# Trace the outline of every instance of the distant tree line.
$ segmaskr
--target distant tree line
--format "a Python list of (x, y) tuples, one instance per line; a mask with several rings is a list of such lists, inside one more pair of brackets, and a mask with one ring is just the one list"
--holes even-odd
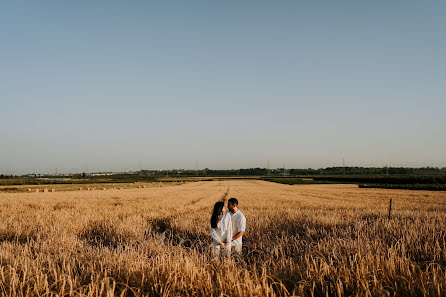
[(237, 176), (313, 176), (336, 175), (446, 175), (446, 168), (430, 167), (415, 168), (399, 167), (327, 167), (329, 168), (314, 169), (310, 168), (306, 169), (291, 169), (277, 168), (273, 169), (261, 168), (233, 169), (228, 170), (218, 169), (217, 170), (208, 168), (197, 170), (174, 169), (170, 170), (142, 170), (138, 173), (143, 176), (151, 176), (160, 177), (164, 176), (179, 177), (188, 177), (199, 176), (214, 177)]
[[(131, 177), (146, 180), (158, 177), (190, 177), (197, 176), (204, 177), (249, 176), (320, 176), (345, 175), (349, 176), (356, 175), (440, 175), (446, 175), (446, 168), (430, 167), (413, 168), (405, 167), (328, 167), (326, 168), (314, 169), (310, 168), (304, 169), (291, 169), (277, 168), (273, 169), (261, 168), (229, 169), (230, 170), (216, 169), (210, 169), (208, 168), (196, 170), (184, 169), (158, 170), (141, 170), (137, 172), (113, 174), (109, 178), (125, 180)], [(81, 174), (65, 175), (74, 179), (97, 178), (85, 173), (79, 173)], [(0, 174), (0, 179), (9, 179), (18, 178), (23, 176)], [(39, 177), (51, 177), (51, 175), (38, 174)], [(37, 177), (37, 175), (32, 174), (25, 177)], [(60, 175), (55, 177), (61, 177)]]
[(9, 175), (1, 174), (0, 177), (0, 179), (10, 179), (14, 178), (14, 175)]
[(326, 181), (337, 182), (356, 183), (375, 184), (402, 185), (425, 184), (435, 185), (436, 184), (446, 184), (446, 175), (434, 174), (425, 175), (423, 174), (402, 174), (398, 175), (349, 175), (325, 176), (313, 177), (313, 181)]

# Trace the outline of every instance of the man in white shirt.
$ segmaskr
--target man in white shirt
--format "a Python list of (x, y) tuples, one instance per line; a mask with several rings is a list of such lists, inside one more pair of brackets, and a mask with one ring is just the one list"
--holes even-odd
[(236, 256), (242, 256), (242, 238), (245, 231), (246, 225), (246, 219), (242, 212), (238, 208), (238, 200), (235, 198), (230, 198), (228, 201), (228, 206), (229, 212), (231, 216), (232, 226), (232, 239), (231, 246), (233, 251)]

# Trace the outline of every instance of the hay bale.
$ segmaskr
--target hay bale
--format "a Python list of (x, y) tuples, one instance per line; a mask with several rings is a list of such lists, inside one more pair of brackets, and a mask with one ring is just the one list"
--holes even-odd
[(51, 189), (50, 192), (55, 192), (55, 189)]
[(43, 189), (43, 192), (47, 193), (48, 192), (48, 188), (44, 188), (46, 189)]
[(40, 189), (36, 189), (35, 192), (40, 192)]
[(102, 190), (106, 190), (106, 188), (102, 188)]
[(82, 188), (81, 186), (79, 189), (80, 191), (84, 189)]

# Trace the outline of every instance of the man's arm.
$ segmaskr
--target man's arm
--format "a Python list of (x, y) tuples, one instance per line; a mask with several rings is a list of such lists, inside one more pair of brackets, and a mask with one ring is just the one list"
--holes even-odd
[(241, 237), (242, 235), (243, 237), (244, 231), (240, 232), (239, 232), (232, 237), (232, 240), (235, 240)]
[(246, 226), (246, 220), (243, 216), (242, 218), (238, 223), (239, 228), (237, 229), (241, 230), (241, 231), (235, 234), (234, 234), (232, 239), (235, 240), (239, 238), (244, 234)]

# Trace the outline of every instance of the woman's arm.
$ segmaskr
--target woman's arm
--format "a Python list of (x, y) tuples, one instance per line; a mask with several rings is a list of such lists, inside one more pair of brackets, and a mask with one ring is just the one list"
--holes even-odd
[(216, 229), (212, 228), (211, 227), (210, 234), (212, 238), (215, 242), (220, 242), (220, 236), (218, 236)]

